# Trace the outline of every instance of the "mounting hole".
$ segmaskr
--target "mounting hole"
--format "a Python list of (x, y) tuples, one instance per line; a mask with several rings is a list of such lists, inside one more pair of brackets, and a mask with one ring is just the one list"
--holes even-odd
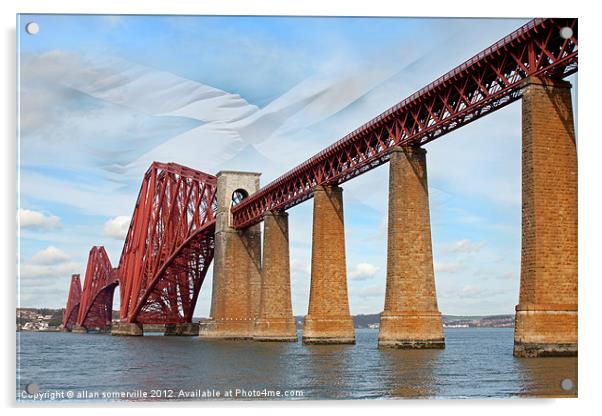
[(572, 380), (568, 378), (566, 378), (561, 381), (561, 388), (566, 391), (572, 390), (574, 386)]
[(30, 22), (26, 24), (25, 28), (26, 32), (30, 35), (36, 35), (39, 31), (39, 25), (35, 22)]
[(573, 35), (573, 30), (569, 27), (562, 27), (560, 30), (560, 37), (564, 39), (570, 39)]
[(241, 202), (248, 197), (248, 193), (246, 190), (242, 189), (237, 189), (233, 192), (232, 197), (232, 206), (236, 206), (237, 205)]
[(37, 394), (39, 392), (39, 388), (37, 384), (33, 383), (26, 384), (25, 389), (25, 390), (28, 394), (33, 395)]

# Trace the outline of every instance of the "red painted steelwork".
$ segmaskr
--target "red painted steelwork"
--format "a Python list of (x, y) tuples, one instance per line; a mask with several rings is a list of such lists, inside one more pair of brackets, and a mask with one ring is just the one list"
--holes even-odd
[(214, 176), (179, 165), (154, 162), (145, 174), (122, 253), (118, 270), (121, 287), (120, 319), (124, 322), (155, 323), (176, 323), (191, 322), (197, 299), (208, 268), (213, 258), (216, 203), (215, 199), (217, 180)]
[(69, 293), (67, 304), (64, 314), (63, 323), (63, 327), (69, 330), (71, 330), (76, 324), (81, 298), (82, 292), (82, 288), (79, 274), (73, 274), (71, 278), (70, 288)]
[(111, 325), (112, 317), (112, 311), (113, 293), (115, 288), (118, 284), (117, 275), (111, 265), (110, 260), (103, 246), (98, 247), (94, 246), (90, 251), (78, 315), (77, 320), (77, 325), (89, 329), (105, 329)]
[[(242, 229), (260, 222), (267, 211), (287, 209), (312, 197), (314, 188), (322, 184), (337, 185), (389, 161), (389, 148), (400, 145), (423, 145), (500, 108), (520, 98), (522, 81), (531, 76), (543, 76), (555, 78), (563, 78), (577, 71), (578, 42), (577, 19), (534, 19), (517, 30), (344, 137), (297, 167), (272, 182), (232, 209), (235, 228)], [(559, 35), (562, 27), (571, 27), (572, 35), (568, 40)]]

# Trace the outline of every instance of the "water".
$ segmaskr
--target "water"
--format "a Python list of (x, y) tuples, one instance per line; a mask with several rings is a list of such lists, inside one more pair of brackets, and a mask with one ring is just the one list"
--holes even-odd
[(40, 333), (18, 333), (17, 396), (19, 400), (33, 400), (23, 396), (24, 385), (35, 382), (41, 393), (56, 393), (55, 400), (69, 400), (67, 394), (79, 395), (85, 400), (115, 400), (115, 394), (131, 394), (126, 400), (164, 400), (167, 395), (177, 399), (180, 394), (192, 394), (195, 399), (203, 399), (203, 393), (219, 391), (221, 400), (230, 389), (237, 398), (249, 399), (235, 390), (262, 391), (299, 396), (303, 399), (457, 398), (500, 398), (530, 396), (547, 397), (576, 396), (576, 388), (565, 392), (559, 385), (567, 377), (577, 384), (577, 358), (548, 358), (528, 359), (512, 357), (513, 330), (504, 328), (446, 329), (446, 348), (442, 350), (377, 350), (377, 330), (356, 330), (357, 345), (325, 346), (304, 346), (300, 343), (262, 343), (238, 341), (205, 341), (195, 337), (114, 337), (104, 334)]

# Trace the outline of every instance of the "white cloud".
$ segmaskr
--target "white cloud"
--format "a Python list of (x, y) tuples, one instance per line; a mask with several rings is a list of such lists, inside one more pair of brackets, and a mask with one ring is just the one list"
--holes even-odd
[(75, 273), (81, 273), (81, 265), (76, 262), (70, 261), (70, 256), (63, 251), (53, 246), (50, 246), (37, 252), (26, 262), (21, 263), (19, 277), (23, 279), (22, 284), (28, 287), (35, 287), (41, 285), (46, 285), (48, 279), (55, 279), (66, 278)]
[(60, 218), (56, 216), (52, 215), (46, 214), (42, 212), (24, 209), (18, 209), (18, 216), (20, 223), (20, 228), (26, 228), (44, 231), (49, 230), (57, 229), (61, 227)]
[(369, 263), (359, 263), (350, 270), (348, 274), (350, 279), (358, 281), (364, 280), (368, 280), (374, 277), (380, 269), (376, 266)]
[(104, 225), (104, 231), (105, 235), (115, 239), (123, 239), (126, 237), (130, 223), (130, 216), (118, 216), (107, 221)]
[(444, 247), (444, 251), (450, 253), (474, 253), (479, 252), (484, 245), (484, 242), (473, 243), (467, 239), (463, 239), (447, 245)]
[(31, 259), (31, 263), (41, 265), (51, 265), (66, 262), (70, 257), (66, 253), (59, 249), (53, 246), (50, 246), (45, 249), (38, 251)]

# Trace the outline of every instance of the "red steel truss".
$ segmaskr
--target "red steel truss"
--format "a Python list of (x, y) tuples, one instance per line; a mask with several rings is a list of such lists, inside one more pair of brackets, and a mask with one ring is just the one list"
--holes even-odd
[(80, 304), (81, 297), (82, 293), (82, 288), (79, 274), (72, 274), (71, 280), (69, 294), (63, 320), (63, 327), (70, 330), (76, 325)]
[(191, 322), (197, 299), (208, 268), (213, 259), (217, 178), (211, 175), (179, 165), (154, 162), (145, 174), (123, 249), (118, 270), (121, 287), (120, 319), (124, 322), (155, 323), (176, 323)]
[(111, 324), (112, 318), (113, 291), (118, 284), (117, 275), (111, 265), (110, 260), (103, 246), (94, 246), (90, 251), (78, 315), (77, 320), (77, 325), (89, 329), (105, 329)]
[[(577, 71), (578, 40), (577, 19), (534, 19), (517, 30), (344, 137), (297, 167), (275, 180), (241, 203), (232, 210), (235, 228), (242, 229), (260, 222), (267, 211), (287, 209), (312, 197), (314, 188), (318, 185), (337, 185), (389, 161), (389, 149), (394, 146), (403, 145), (421, 146), (521, 98), (521, 83), (530, 76), (542, 76), (554, 78), (563, 78)], [(572, 35), (566, 39), (561, 36), (561, 29), (567, 27), (572, 30)]]

